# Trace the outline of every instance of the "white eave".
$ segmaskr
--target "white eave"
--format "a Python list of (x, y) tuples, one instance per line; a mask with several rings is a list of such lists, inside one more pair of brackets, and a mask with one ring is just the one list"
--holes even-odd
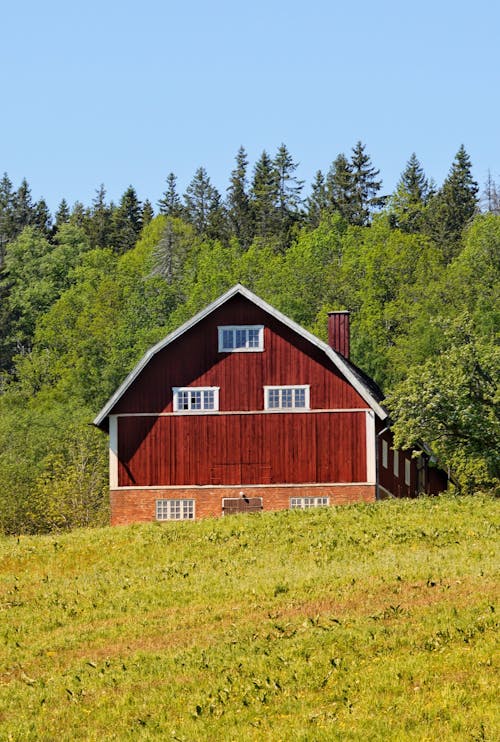
[(374, 397), (372, 393), (352, 371), (341, 355), (334, 351), (329, 345), (322, 341), (240, 284), (237, 284), (228, 291), (147, 351), (143, 357), (108, 401), (93, 421), (93, 425), (100, 426), (116, 404), (153, 357), (155, 355), (181, 336), (233, 297), (239, 293), (267, 313), (323, 351), (336, 367), (349, 382), (381, 420), (385, 420), (389, 415)]

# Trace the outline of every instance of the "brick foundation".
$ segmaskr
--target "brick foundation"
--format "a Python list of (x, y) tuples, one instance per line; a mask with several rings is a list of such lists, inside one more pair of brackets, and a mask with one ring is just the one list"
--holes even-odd
[(267, 511), (288, 509), (290, 497), (330, 497), (330, 505), (352, 504), (358, 502), (375, 502), (375, 485), (363, 484), (325, 484), (323, 485), (288, 485), (267, 487), (263, 486), (255, 486), (180, 488), (165, 488), (143, 489), (139, 488), (111, 490), (110, 494), (111, 508), (111, 525), (122, 525), (141, 522), (150, 522), (155, 520), (155, 503), (157, 499), (193, 499), (195, 503), (195, 518), (218, 517), (222, 515), (222, 498), (239, 497), (242, 491), (247, 498), (261, 497), (263, 501), (263, 509)]

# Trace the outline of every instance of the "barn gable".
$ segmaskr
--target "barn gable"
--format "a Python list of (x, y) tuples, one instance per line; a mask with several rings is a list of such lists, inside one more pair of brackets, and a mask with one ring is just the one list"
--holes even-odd
[[(192, 371), (193, 376), (200, 376), (203, 368), (213, 360), (206, 358), (200, 348), (203, 341), (203, 322), (212, 316), (219, 314), (223, 323), (224, 316), (235, 317), (252, 316), (242, 311), (241, 304), (248, 304), (260, 312), (263, 317), (273, 322), (275, 328), (279, 333), (280, 325), (289, 331), (288, 336), (294, 338), (302, 353), (316, 356), (316, 363), (324, 364), (347, 382), (368, 407), (373, 410), (380, 420), (387, 419), (387, 413), (380, 403), (380, 398), (372, 382), (358, 369), (339, 353), (241, 285), (237, 284), (211, 304), (150, 349), (146, 353), (102, 409), (93, 421), (96, 426), (106, 429), (108, 415), (125, 411), (122, 400), (133, 391), (134, 384), (148, 367), (153, 371), (154, 365), (160, 363), (161, 352), (190, 339), (196, 343), (198, 331), (202, 336), (198, 346), (199, 352), (191, 353), (195, 367)], [(243, 299), (238, 311), (235, 306), (238, 299)], [(167, 382), (164, 386), (165, 391), (176, 384), (169, 385)], [(211, 347), (215, 349), (215, 340), (211, 338)], [(182, 375), (185, 379), (186, 368), (183, 368)], [(151, 372), (152, 382), (157, 377)], [(153, 412), (159, 412), (163, 410), (157, 407)], [(138, 410), (126, 409), (129, 413)], [(225, 309), (229, 309), (229, 313), (225, 315)], [(195, 368), (198, 361), (199, 367)]]

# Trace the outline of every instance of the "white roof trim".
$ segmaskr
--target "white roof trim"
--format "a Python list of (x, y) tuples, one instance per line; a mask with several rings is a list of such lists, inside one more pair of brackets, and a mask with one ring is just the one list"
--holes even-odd
[(100, 426), (116, 404), (154, 355), (163, 349), (237, 294), (240, 294), (282, 323), (323, 351), (381, 420), (385, 420), (389, 415), (374, 398), (370, 391), (354, 374), (341, 355), (336, 352), (327, 344), (286, 316), (240, 284), (237, 284), (229, 290), (155, 345), (150, 348), (97, 415), (93, 422), (95, 426)]

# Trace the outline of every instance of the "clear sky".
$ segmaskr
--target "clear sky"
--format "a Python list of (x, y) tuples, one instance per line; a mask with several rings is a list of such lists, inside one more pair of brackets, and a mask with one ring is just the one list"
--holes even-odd
[(35, 199), (44, 196), (53, 210), (62, 198), (90, 203), (99, 184), (104, 182), (110, 199), (117, 200), (130, 183), (156, 206), (170, 170), (177, 174), (181, 193), (199, 166), (205, 166), (215, 186), (224, 194), (239, 145), (246, 146), (251, 166), (265, 148), (272, 156), (282, 142), (287, 145), (308, 187), (317, 169), (327, 170), (333, 159), (361, 139), (383, 179), (385, 193), (393, 189), (413, 150), (429, 176), (441, 184), (461, 143), (471, 156), (474, 175), (482, 187), (489, 171), (500, 182), (500, 3), (496, 0), (378, 0), (254, 0), (243, 3), (238, 0), (140, 0), (25, 0), (21, 3), (3, 1), (0, 15), (2, 75), (2, 109), (0, 117), (0, 173), (6, 171), (16, 187), (26, 176)]

